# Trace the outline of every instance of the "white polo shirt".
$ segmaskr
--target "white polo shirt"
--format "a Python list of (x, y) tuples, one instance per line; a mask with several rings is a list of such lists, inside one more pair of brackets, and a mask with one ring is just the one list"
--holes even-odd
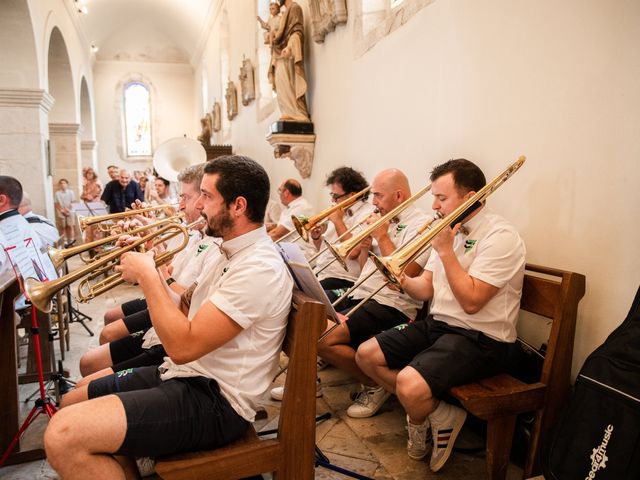
[[(199, 231), (190, 231), (189, 243), (186, 248), (179, 252), (172, 264), (174, 267), (172, 276), (179, 285), (187, 288), (191, 286), (204, 272), (208, 272), (211, 267), (216, 263), (221, 255), (221, 253), (218, 245), (222, 243), (221, 238), (206, 236), (203, 237)], [(153, 326), (143, 336), (142, 348), (148, 349), (161, 343), (161, 342)]]
[(209, 301), (244, 329), (238, 335), (222, 346), (198, 359), (183, 365), (176, 365), (168, 356), (160, 367), (161, 378), (165, 380), (176, 377), (204, 376), (216, 380), (225, 396), (237, 413), (250, 422), (254, 420), (257, 401), (270, 386), (277, 367), (292, 297), (293, 280), (285, 264), (267, 233), (265, 227), (261, 227), (224, 243), (220, 246), (225, 253), (209, 270), (201, 275), (193, 295), (188, 317), (192, 320), (202, 304)]
[[(346, 259), (348, 270), (345, 270), (342, 266), (335, 258), (328, 249), (315, 260), (315, 271), (319, 270), (331, 262), (329, 266), (318, 274), (319, 281), (328, 278), (333, 278), (342, 279), (355, 282), (360, 274), (361, 270), (361, 266), (357, 259)], [(348, 229), (368, 218), (375, 209), (373, 205), (369, 203), (364, 203), (359, 201), (350, 208), (345, 214), (343, 218), (345, 225)], [(329, 222), (329, 227), (324, 235), (324, 239), (332, 244), (337, 240), (338, 236), (333, 223)], [(321, 249), (326, 247), (323, 242)], [(358, 229), (355, 230), (354, 235), (358, 233)]]
[(499, 341), (512, 342), (516, 341), (516, 326), (520, 303), (525, 266), (526, 249), (523, 241), (514, 226), (501, 217), (484, 207), (468, 222), (464, 223), (469, 235), (457, 234), (454, 240), (454, 251), (463, 269), (473, 277), (497, 287), (498, 291), (480, 311), (474, 314), (466, 314), (453, 294), (446, 277), (443, 265), (437, 253), (433, 251), (425, 268), (433, 273), (434, 296), (431, 303), (430, 311), (435, 319), (457, 327), (479, 331)]
[[(424, 225), (431, 217), (421, 210), (412, 205), (399, 214), (397, 223), (390, 223), (388, 233), (397, 249), (409, 240), (413, 238), (418, 228)], [(418, 309), (422, 306), (423, 302), (413, 299), (408, 295), (385, 287), (371, 299), (381, 304), (389, 306), (398, 310), (411, 319), (415, 318)], [(377, 272), (353, 292), (351, 296), (357, 300), (365, 298), (383, 285), (388, 280), (377, 270)], [(376, 268), (374, 263), (369, 257), (359, 277), (363, 278)], [(416, 258), (417, 265), (424, 266), (428, 258), (428, 251)], [(377, 245), (372, 249), (376, 255), (381, 255)]]
[(299, 216), (305, 216), (309, 217), (313, 215), (313, 209), (310, 203), (304, 198), (301, 196), (289, 203), (289, 204), (282, 212), (278, 221), (278, 225), (281, 225), (289, 231), (295, 230), (291, 219), (292, 215)]

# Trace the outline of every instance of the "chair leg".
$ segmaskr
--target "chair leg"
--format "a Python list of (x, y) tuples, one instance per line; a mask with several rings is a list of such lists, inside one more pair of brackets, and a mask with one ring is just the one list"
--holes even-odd
[(506, 476), (512, 444), (516, 420), (516, 415), (488, 419), (487, 436), (486, 457), (488, 478), (491, 480), (504, 480)]

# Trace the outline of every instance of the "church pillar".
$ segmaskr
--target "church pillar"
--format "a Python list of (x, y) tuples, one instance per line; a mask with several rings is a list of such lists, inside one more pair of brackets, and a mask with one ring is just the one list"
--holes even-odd
[(37, 89), (22, 89), (2, 88), (0, 92), (0, 145), (0, 174), (16, 177), (22, 184), (24, 189), (30, 194), (34, 211), (45, 214), (54, 219), (53, 200), (47, 160), (48, 114), (54, 102), (53, 97), (43, 90)]
[(80, 124), (72, 123), (50, 123), (49, 126), (52, 162), (53, 188), (57, 190), (57, 182), (62, 178), (66, 178), (69, 183), (69, 188), (74, 191), (77, 200), (80, 196), (82, 188), (81, 178), (82, 162), (80, 152)]
[(92, 167), (97, 173), (97, 142), (94, 140), (83, 140), (81, 143), (81, 148), (82, 168)]

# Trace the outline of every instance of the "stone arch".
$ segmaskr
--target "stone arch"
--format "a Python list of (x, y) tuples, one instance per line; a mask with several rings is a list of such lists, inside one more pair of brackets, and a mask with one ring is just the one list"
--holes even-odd
[(81, 189), (80, 125), (76, 119), (77, 106), (70, 58), (66, 42), (59, 28), (53, 27), (49, 39), (47, 53), (47, 80), (48, 90), (55, 101), (49, 113), (49, 124), (51, 171), (54, 188), (60, 178), (66, 178), (69, 182), (70, 188), (79, 196)]
[(1, 0), (0, 5), (0, 49), (0, 89), (18, 87), (35, 89), (39, 87), (38, 61), (34, 31), (27, 2), (23, 0)]
[(91, 167), (97, 170), (97, 163), (96, 146), (93, 109), (93, 104), (85, 76), (81, 78), (80, 93), (80, 127), (81, 145), (81, 163), (83, 168), (87, 167)]

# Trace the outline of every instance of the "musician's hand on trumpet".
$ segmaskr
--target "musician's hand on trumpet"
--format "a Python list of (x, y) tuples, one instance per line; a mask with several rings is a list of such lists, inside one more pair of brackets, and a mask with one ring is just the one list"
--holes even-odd
[(121, 274), (123, 280), (131, 284), (140, 283), (140, 279), (146, 275), (153, 274), (157, 276), (155, 258), (156, 253), (154, 250), (150, 250), (144, 253), (136, 252), (126, 252), (121, 256), (119, 265), (115, 266), (115, 270)]

